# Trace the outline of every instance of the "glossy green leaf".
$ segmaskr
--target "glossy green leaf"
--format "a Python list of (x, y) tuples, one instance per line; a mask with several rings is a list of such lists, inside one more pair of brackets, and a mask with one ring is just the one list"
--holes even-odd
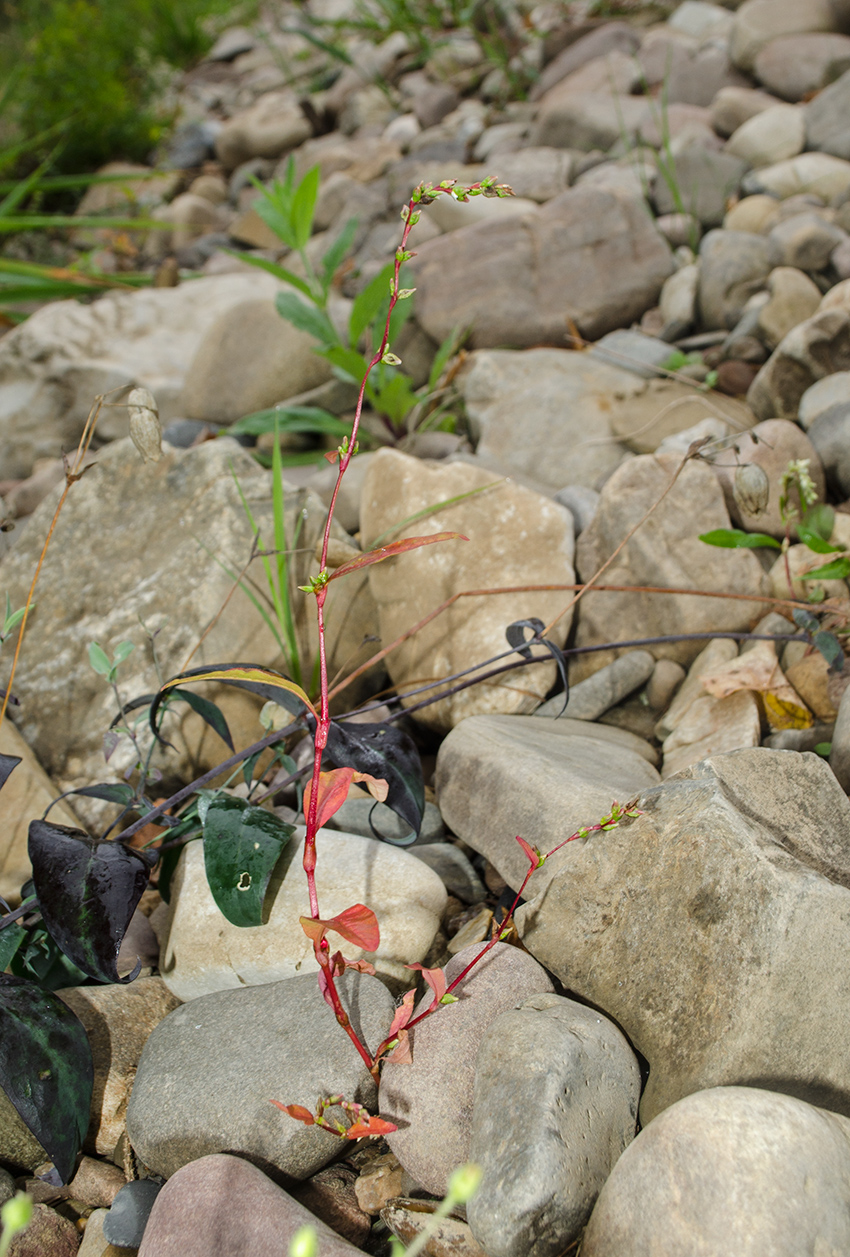
[(825, 554), (845, 551), (846, 547), (839, 545), (832, 545), (815, 531), (803, 524), (798, 524), (797, 529), (798, 539), (816, 553)]
[(736, 529), (717, 529), (700, 535), (699, 539), (708, 544), (724, 548), (756, 548), (767, 547), (781, 549), (780, 543), (774, 537), (761, 533), (749, 533)]
[(121, 843), (94, 839), (82, 831), (40, 820), (30, 822), (28, 850), (33, 872), (33, 882), (46, 928), (68, 958), (88, 976), (104, 983), (130, 982), (137, 976), (138, 968), (125, 978), (119, 976), (116, 966), (118, 952), (129, 922), (148, 882), (150, 868), (156, 859), (156, 854), (130, 848)]
[(27, 936), (27, 930), (15, 921), (9, 926), (0, 930), (0, 972), (7, 970), (14, 956)]
[(88, 1129), (94, 1074), (91, 1051), (84, 1027), (72, 1010), (54, 995), (41, 989), (34, 983), (8, 975), (0, 975), (0, 1084), (22, 1119), (44, 1148), (66, 1184), (73, 1176), (76, 1159)]
[(90, 978), (67, 957), (41, 922), (24, 931), (25, 937), (11, 958), (9, 966), (11, 973), (18, 977), (35, 981), (45, 990), (57, 990), (74, 986), (88, 985)]
[(102, 783), (65, 792), (69, 795), (79, 795), (85, 797), (89, 797), (126, 806), (130, 804), (135, 797), (135, 790), (130, 785), (121, 783)]
[(832, 561), (819, 567), (800, 575), (800, 579), (805, 581), (834, 579), (839, 580), (846, 580), (850, 572), (850, 558), (843, 557)]
[(278, 293), (275, 302), (278, 313), (300, 330), (312, 336), (323, 345), (330, 346), (338, 344), (338, 336), (328, 316), (316, 306), (307, 304), (294, 293), (285, 291)]
[(282, 821), (271, 812), (231, 796), (221, 796), (210, 803), (204, 824), (204, 855), (207, 878), (215, 902), (228, 921), (240, 928), (263, 925), (263, 902), (272, 872), (284, 849), (295, 831), (295, 827)]

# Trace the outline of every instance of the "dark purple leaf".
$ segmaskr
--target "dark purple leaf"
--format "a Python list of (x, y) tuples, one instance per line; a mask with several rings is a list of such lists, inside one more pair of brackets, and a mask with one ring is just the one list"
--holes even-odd
[(21, 761), (21, 757), (12, 756), (10, 755), (0, 754), (0, 790), (13, 771)]
[(332, 720), (330, 727), (326, 755), (336, 767), (350, 767), (376, 778), (386, 780), (388, 785), (387, 805), (410, 826), (415, 835), (402, 840), (382, 838), (396, 845), (409, 845), (419, 833), (425, 806), (424, 787), (419, 752), (414, 742), (406, 733), (390, 724), (344, 723)]
[(35, 983), (8, 975), (0, 975), (0, 1084), (24, 1122), (45, 1149), (65, 1184), (73, 1175), (77, 1156), (88, 1128), (94, 1075), (90, 1045), (85, 1030), (76, 1015), (56, 996), (39, 988)]
[(28, 847), (36, 893), (46, 928), (65, 954), (85, 973), (96, 980), (107, 983), (130, 982), (138, 975), (139, 966), (124, 979), (119, 976), (116, 966), (118, 952), (130, 920), (148, 881), (150, 869), (157, 859), (156, 853), (126, 847), (122, 843), (91, 838), (83, 831), (40, 820), (30, 822)]

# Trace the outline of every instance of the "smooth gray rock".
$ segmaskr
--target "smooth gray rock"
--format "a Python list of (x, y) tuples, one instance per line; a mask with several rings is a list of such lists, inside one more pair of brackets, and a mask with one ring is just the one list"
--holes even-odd
[(694, 215), (704, 227), (719, 227), (723, 220), (728, 199), (737, 193), (748, 166), (747, 162), (727, 152), (721, 153), (714, 152), (700, 145), (693, 144), (676, 155), (673, 160), (673, 175), (681, 200), (678, 204), (668, 181), (660, 177), (656, 179), (653, 197), (658, 214), (668, 214), (683, 207), (685, 211)]
[(807, 145), (811, 149), (845, 159), (850, 158), (850, 130), (847, 126), (847, 118), (850, 111), (850, 69), (833, 83), (826, 87), (804, 107)]
[(828, 375), (850, 369), (850, 315), (844, 309), (835, 308), (823, 310), (793, 328), (782, 340), (766, 363), (760, 369), (747, 393), (747, 403), (759, 419), (784, 418), (795, 419), (802, 396), (814, 382)]
[(533, 715), (548, 717), (561, 717), (584, 721), (594, 721), (646, 682), (652, 674), (656, 660), (647, 650), (631, 650), (589, 677), (571, 688), (567, 704), (564, 710), (563, 694), (554, 696), (539, 707)]
[(438, 875), (449, 893), (465, 903), (478, 902), (486, 898), (486, 889), (468, 858), (460, 848), (451, 842), (433, 842), (412, 847), (409, 852), (423, 862)]
[(149, 1220), (138, 1257), (279, 1257), (287, 1251), (297, 1230), (308, 1225), (316, 1234), (320, 1257), (356, 1257), (360, 1252), (284, 1191), (253, 1164), (239, 1156), (217, 1154), (205, 1156), (178, 1170), (161, 1191)]
[(153, 1179), (145, 1179), (128, 1182), (117, 1193), (103, 1223), (103, 1236), (109, 1243), (118, 1247), (138, 1248), (142, 1241), (148, 1219), (162, 1185)]
[(798, 1257), (802, 1254), (838, 1256), (850, 1248), (850, 1121), (787, 1096), (747, 1087), (718, 1087), (684, 1098), (650, 1123), (623, 1154), (602, 1191), (582, 1241), (582, 1257), (680, 1257), (685, 1253), (708, 1257), (767, 1257)]
[(583, 335), (592, 339), (639, 318), (656, 301), (663, 282), (674, 269), (671, 251), (638, 198), (588, 186), (570, 188), (535, 211), (465, 227), (424, 243), (411, 263), (417, 284), (416, 315), (423, 329), (439, 342), (457, 325), (470, 326), (472, 347), (507, 346), (522, 347), (544, 344), (565, 345), (571, 318)]
[(597, 29), (591, 31), (563, 49), (548, 63), (533, 86), (529, 95), (530, 101), (537, 101), (556, 84), (579, 69), (589, 61), (617, 52), (630, 55), (636, 52), (640, 45), (639, 33), (625, 22), (610, 22)]
[(840, 500), (846, 500), (850, 495), (850, 402), (844, 402), (829, 407), (815, 418), (808, 430), (808, 436), (821, 461), (830, 487)]
[(764, 287), (771, 268), (769, 244), (765, 238), (746, 232), (715, 230), (707, 233), (700, 245), (700, 271), (698, 297), (699, 314), (703, 327), (709, 330), (733, 327), (738, 321), (749, 298)]
[(601, 1188), (619, 1158), (634, 1137), (640, 1088), (640, 1071), (636, 1057), (622, 1033), (597, 1011), (555, 994), (534, 996), (498, 1017), (485, 1033), (476, 1062), (471, 1159), (483, 1168), (482, 1184), (466, 1210), (473, 1234), (490, 1257), (556, 1257), (578, 1236)]
[(507, 350), (482, 350), (473, 354), (458, 380), (478, 453), (493, 456), (509, 470), (524, 472), (557, 490), (567, 483), (592, 490), (598, 481), (608, 477), (622, 459), (625, 449), (613, 436), (610, 416), (619, 396), (627, 403), (647, 385), (623, 365), (597, 361), (589, 355), (564, 349), (541, 348), (514, 352)]
[[(314, 973), (266, 985), (216, 992), (179, 1007), (159, 1024), (144, 1047), (127, 1113), (127, 1132), (135, 1151), (148, 1167), (166, 1178), (197, 1158), (223, 1151), (238, 1153), (299, 1179), (306, 1178), (337, 1155), (338, 1138), (317, 1126), (307, 1127), (279, 1111), (269, 1100), (301, 1104), (312, 1112), (318, 1096), (340, 1093), (371, 1108), (377, 1099), (374, 1082), (322, 996)], [(374, 1049), (387, 1034), (393, 1014), (393, 997), (378, 979), (348, 971), (337, 981), (343, 1003), (362, 1038)]]
[(770, 735), (764, 739), (762, 745), (771, 749), (801, 752), (813, 751), (817, 745), (826, 742), (831, 742), (834, 736), (834, 723), (817, 722), (808, 729), (799, 730), (791, 729), (779, 731)]
[(847, 234), (836, 225), (828, 222), (815, 212), (804, 212), (785, 219), (772, 229), (768, 237), (771, 264), (775, 267), (792, 267), (805, 271), (820, 271), (828, 265), (831, 254), (836, 247), (848, 239)]
[[(577, 566), (582, 580), (587, 582), (630, 536), (603, 575), (605, 584), (735, 592), (756, 596), (770, 592), (766, 576), (752, 552), (712, 548), (699, 540), (700, 534), (730, 525), (721, 487), (709, 465), (692, 460), (682, 468), (680, 454), (643, 455), (622, 464), (603, 487), (600, 504), (592, 524), (581, 535), (576, 546)], [(581, 601), (576, 646), (597, 645), (643, 637), (748, 628), (762, 610), (758, 602), (678, 595), (674, 597), (589, 590)], [(669, 657), (687, 666), (701, 650), (698, 642), (684, 641), (648, 647), (655, 657)], [(577, 682), (601, 668), (615, 656), (605, 650), (576, 657), (570, 668), (571, 681)], [(629, 535), (651, 509), (651, 518)], [(671, 476), (678, 475), (671, 489)]]
[(578, 484), (571, 484), (559, 490), (554, 496), (555, 500), (568, 509), (573, 516), (576, 536), (591, 523), (599, 502), (599, 493), (589, 487)]
[(649, 1080), (640, 1105), (644, 1124), (681, 1097), (706, 1087), (733, 1084), (766, 1086), (850, 1115), (850, 1079), (846, 1052), (850, 1020), (850, 804), (826, 763), (817, 756), (756, 748), (711, 756), (641, 797), (642, 815), (600, 835), (567, 846), (547, 887), (518, 911), (517, 922), (524, 944), (566, 987), (613, 1018), (650, 1064)]
[[(428, 1191), (438, 1196), (446, 1193), (449, 1176), (455, 1168), (469, 1160), (476, 1056), (485, 1032), (498, 1015), (530, 996), (553, 991), (552, 981), (544, 969), (525, 952), (498, 942), (457, 989), (458, 1002), (442, 1007), (409, 1033), (413, 1064), (385, 1064), (380, 1085), (380, 1109), (383, 1116), (399, 1126), (387, 1139), (393, 1152), (407, 1172)], [(486, 945), (476, 943), (455, 955), (444, 968), (449, 985)], [(428, 1008), (433, 997), (430, 989), (416, 1007), (414, 1016)]]
[(657, 368), (667, 362), (672, 351), (666, 342), (636, 330), (620, 329), (609, 333), (594, 344), (590, 351), (593, 357), (618, 367), (623, 368), (648, 379), (658, 375)]
[(835, 372), (817, 381), (809, 387), (800, 399), (798, 410), (798, 421), (806, 431), (820, 414), (838, 404), (850, 404), (850, 371)]
[[(392, 841), (413, 837), (413, 831), (391, 808), (370, 798), (352, 798), (345, 801), (328, 824), (328, 828), (372, 838), (378, 837)], [(438, 809), (432, 804), (426, 802), (420, 833), (416, 839), (416, 843), (432, 843), (445, 837), (445, 828)]]
[(835, 33), (806, 33), (799, 35), (781, 36), (770, 41), (757, 55), (755, 61), (755, 74), (767, 90), (788, 101), (797, 102), (827, 86), (850, 68), (850, 37)]
[[(439, 750), (435, 783), (442, 813), (453, 832), (490, 860), (511, 887), (518, 888), (528, 870), (528, 860), (516, 840), (517, 834), (546, 852), (583, 826), (593, 824), (610, 811), (613, 799), (623, 802), (660, 780), (652, 765), (656, 753), (644, 740), (625, 731), (583, 721), (541, 720), (535, 717), (476, 716), (461, 722), (445, 740)], [(554, 860), (534, 875), (529, 893), (550, 875)]]

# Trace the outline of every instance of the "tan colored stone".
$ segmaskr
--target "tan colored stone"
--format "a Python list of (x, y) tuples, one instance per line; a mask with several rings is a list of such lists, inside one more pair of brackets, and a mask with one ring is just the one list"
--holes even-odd
[(236, 114), (227, 121), (216, 138), (216, 153), (228, 170), (253, 157), (276, 158), (288, 150), (296, 148), (312, 135), (312, 128), (300, 108), (295, 93), (288, 89), (281, 91), (269, 91), (260, 96), (254, 105)]
[[(639, 524), (638, 528), (605, 572), (603, 584), (695, 589), (749, 595), (766, 594), (767, 578), (753, 553), (712, 547), (699, 540), (699, 535), (717, 528), (729, 528), (729, 518), (716, 477), (706, 463), (688, 461), (671, 488), (671, 479), (682, 463), (679, 454), (638, 456), (621, 466), (605, 484), (593, 522), (578, 537), (577, 565), (581, 580), (589, 580)], [(748, 628), (760, 615), (760, 603), (746, 600), (591, 591), (582, 598), (576, 644), (593, 645), (638, 637)], [(670, 658), (687, 665), (700, 651), (700, 643), (688, 641), (646, 647), (657, 658)], [(601, 651), (581, 657), (571, 671), (571, 681), (579, 681), (611, 661), (613, 652)]]
[(188, 417), (225, 424), (313, 388), (331, 378), (331, 366), (312, 351), (316, 345), (314, 338), (296, 328), (278, 313), (272, 300), (245, 301), (228, 311), (208, 331), (201, 343), (187, 375), (180, 402), (181, 412)]
[(723, 224), (724, 230), (761, 234), (766, 224), (775, 216), (777, 203), (773, 197), (761, 194), (755, 194), (742, 199), (727, 212)]
[(387, 1152), (374, 1158), (361, 1173), (353, 1186), (358, 1204), (365, 1213), (376, 1215), (390, 1199), (409, 1194), (415, 1185), (414, 1181), (401, 1165), (393, 1153)]
[(690, 707), (696, 699), (705, 695), (701, 677), (710, 670), (735, 658), (738, 653), (738, 645), (736, 641), (726, 638), (717, 638), (710, 641), (692, 663), (685, 678), (667, 711), (657, 724), (655, 730), (657, 738), (662, 741), (672, 733), (683, 719)]
[[(38, 762), (36, 756), (10, 721), (6, 720), (0, 728), (0, 754), (19, 757), (22, 761), (13, 771), (3, 786), (0, 795), (0, 814), (3, 818), (2, 837), (0, 841), (0, 894), (13, 907), (20, 904), (20, 887), (32, 874), (27, 848), (29, 822), (34, 819), (39, 819), (61, 792), (52, 782)], [(51, 810), (50, 817), (51, 822), (79, 828), (79, 820), (64, 800)]]
[(141, 1052), (151, 1032), (180, 1002), (167, 988), (160, 977), (144, 977), (126, 985), (112, 985), (66, 988), (57, 993), (83, 1023), (91, 1046), (94, 1065), (94, 1085), (91, 1108), (91, 1121), (84, 1146), (91, 1153), (111, 1156), (125, 1128), (126, 1111)]
[[(757, 531), (782, 539), (786, 529), (780, 510), (781, 480), (791, 460), (805, 460), (819, 501), (824, 501), (826, 489), (824, 471), (816, 450), (807, 436), (797, 424), (785, 419), (768, 419), (742, 434), (731, 445), (713, 455), (711, 465), (721, 485), (730, 517), (735, 525), (747, 531)], [(768, 479), (769, 495), (766, 509), (759, 514), (744, 509), (733, 494), (737, 468), (750, 464), (761, 467)], [(805, 504), (801, 506), (796, 488), (789, 491), (789, 505), (805, 511)]]
[[(713, 399), (709, 402), (696, 388), (672, 379), (653, 379), (645, 382), (645, 388), (631, 396), (614, 396), (610, 419), (612, 433), (637, 454), (652, 454), (665, 439), (691, 428), (705, 419), (716, 417), (717, 404)], [(732, 418), (737, 428), (751, 427), (755, 418), (749, 408), (730, 398), (724, 398), (721, 404), (724, 412)]]
[(787, 679), (817, 718), (827, 721), (834, 721), (838, 714), (837, 708), (830, 699), (828, 691), (829, 666), (825, 658), (816, 650), (790, 666), (786, 673)]
[(666, 778), (718, 753), (758, 746), (760, 742), (760, 718), (757, 700), (751, 691), (742, 690), (721, 699), (708, 695), (696, 698), (663, 745), (664, 755), (662, 777)]
[(733, 63), (744, 71), (751, 71), (758, 53), (767, 43), (779, 36), (821, 31), (828, 32), (836, 29), (835, 17), (828, 0), (808, 0), (802, 4), (797, 0), (745, 0), (736, 13), (732, 31), (730, 52)]
[(766, 345), (774, 349), (793, 328), (816, 313), (821, 306), (821, 292), (808, 275), (794, 267), (777, 267), (771, 272), (767, 282), (770, 297), (759, 313), (759, 327)]
[[(403, 529), (396, 537), (419, 536), (454, 530), (468, 538), (427, 546), (369, 568), (370, 585), (379, 609), (382, 642), (388, 645), (449, 597), (465, 590), (537, 584), (573, 584), (573, 522), (566, 508), (509, 480)], [(505, 629), (512, 621), (536, 616), (547, 623), (562, 611), (571, 596), (565, 591), (515, 593), (507, 600), (489, 596), (461, 600), (389, 654), (386, 665), (396, 686), (440, 678), (473, 666), (506, 649)], [(370, 548), (373, 540), (414, 513), (439, 502), (493, 483), (493, 474), (464, 463), (438, 464), (420, 461), (396, 451), (381, 450), (369, 466), (363, 491), (361, 525), (364, 548)], [(471, 714), (530, 712), (555, 680), (554, 666), (546, 663), (508, 673), (422, 709), (416, 717), (430, 727), (445, 730)], [(571, 619), (564, 616), (551, 631), (552, 640), (564, 643)]]
[(228, 233), (233, 239), (256, 248), (280, 251), (283, 246), (281, 240), (253, 208), (249, 208), (237, 215), (228, 228)]

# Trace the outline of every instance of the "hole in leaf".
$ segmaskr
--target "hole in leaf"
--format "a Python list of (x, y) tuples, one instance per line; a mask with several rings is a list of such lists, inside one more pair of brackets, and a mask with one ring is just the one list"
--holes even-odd
[(240, 877), (239, 881), (237, 884), (237, 889), (241, 891), (249, 891), (252, 881), (251, 875), (247, 872), (243, 872)]

